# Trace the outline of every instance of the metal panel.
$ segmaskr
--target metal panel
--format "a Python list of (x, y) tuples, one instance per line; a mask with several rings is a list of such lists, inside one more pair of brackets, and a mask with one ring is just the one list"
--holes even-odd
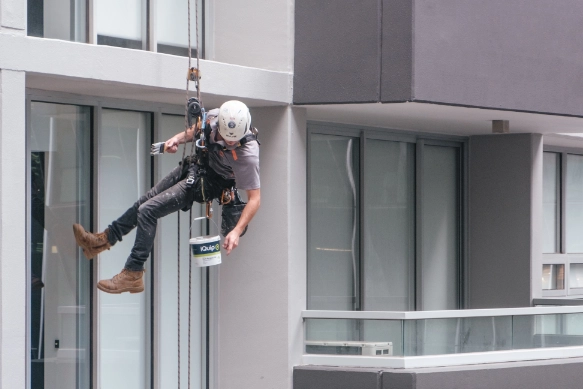
[(332, 2), (324, 0), (297, 0), (295, 4), (295, 32), (293, 101), (297, 104), (311, 104), (347, 102), (375, 102), (379, 100), (380, 90), (379, 82), (380, 76), (380, 16), (381, 0), (366, 0), (355, 2), (351, 0), (337, 0)]

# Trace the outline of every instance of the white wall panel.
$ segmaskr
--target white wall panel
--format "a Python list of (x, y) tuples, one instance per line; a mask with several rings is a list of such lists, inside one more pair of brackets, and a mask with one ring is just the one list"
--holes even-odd
[(26, 277), (26, 191), (25, 78), (24, 73), (6, 70), (0, 70), (0, 231), (0, 389), (23, 387), (25, 381), (26, 351), (26, 288), (29, 281)]

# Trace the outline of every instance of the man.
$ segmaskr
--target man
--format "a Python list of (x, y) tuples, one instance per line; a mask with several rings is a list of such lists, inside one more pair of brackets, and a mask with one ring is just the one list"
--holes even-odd
[[(102, 233), (94, 234), (86, 231), (78, 223), (73, 226), (75, 238), (88, 260), (112, 246), (137, 226), (135, 242), (123, 270), (111, 279), (98, 281), (97, 288), (105, 292), (118, 294), (123, 292), (138, 293), (144, 291), (143, 276), (145, 263), (152, 249), (157, 225), (157, 219), (190, 206), (195, 198), (194, 188), (189, 185), (182, 166), (178, 166), (160, 181), (121, 216), (110, 224)], [(209, 153), (217, 153), (216, 157), (221, 159), (234, 176), (237, 188), (246, 191), (248, 200), (236, 225), (225, 237), (223, 247), (228, 254), (238, 246), (240, 237), (260, 206), (259, 147), (257, 140), (251, 134), (256, 130), (251, 127), (251, 117), (247, 106), (241, 102), (233, 100), (226, 102), (219, 108), (208, 112), (208, 123), (211, 127), (210, 141)], [(179, 145), (193, 140), (195, 126), (184, 132), (180, 132), (165, 142), (163, 151), (173, 153), (178, 150)]]

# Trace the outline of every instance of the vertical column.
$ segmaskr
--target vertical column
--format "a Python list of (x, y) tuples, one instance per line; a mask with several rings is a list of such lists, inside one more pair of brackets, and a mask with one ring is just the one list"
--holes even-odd
[(0, 69), (0, 153), (1, 157), (0, 162), (0, 389), (11, 388), (24, 388), (26, 380), (26, 288), (29, 281), (26, 276), (26, 262), (27, 258), (26, 241), (27, 232), (26, 213), (26, 172), (25, 73)]
[(305, 306), (305, 282), (306, 254), (305, 218), (306, 212), (305, 169), (305, 118), (302, 110), (278, 107), (252, 110), (253, 122), (260, 132), (261, 206), (239, 246), (229, 257), (225, 257), (219, 269), (219, 327), (218, 366), (219, 388), (254, 388), (258, 389), (291, 388), (292, 365), (299, 362), (301, 351), (301, 311)]
[(26, 14), (27, 0), (2, 0), (0, 3), (0, 30), (9, 29), (13, 32), (16, 30), (23, 34), (26, 34)]

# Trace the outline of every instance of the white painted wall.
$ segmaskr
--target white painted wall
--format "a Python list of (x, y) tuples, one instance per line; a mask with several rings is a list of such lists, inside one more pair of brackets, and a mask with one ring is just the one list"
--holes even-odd
[(213, 1), (210, 24), (210, 50), (206, 58), (213, 60), (233, 64), (282, 71), (291, 71), (293, 67), (294, 23), (294, 3), (286, 0), (254, 0), (242, 1), (233, 0), (229, 1)]
[(26, 26), (26, 14), (27, 0), (2, 0), (0, 3), (0, 31), (6, 28), (9, 29), (11, 33), (25, 34)]
[(25, 73), (1, 69), (0, 74), (0, 235), (0, 389), (23, 388), (25, 383), (26, 351), (26, 289), (30, 281), (26, 276), (26, 237), (27, 233), (26, 212), (26, 172), (25, 99)]
[[(42, 89), (63, 90), (63, 86), (70, 88), (66, 92), (94, 95), (107, 94), (111, 97), (126, 98), (182, 104), (184, 100), (185, 74), (188, 64), (188, 58), (161, 54), (145, 51), (84, 44), (72, 42), (20, 36), (0, 32), (0, 53), (8, 53), (12, 55), (0, 55), (0, 68), (19, 70), (35, 73), (34, 79), (39, 80), (40, 75), (52, 78), (48, 81), (40, 80)], [(201, 61), (202, 85), (203, 97), (221, 96), (221, 102), (227, 97), (260, 101), (262, 105), (286, 104), (291, 102), (292, 73), (271, 71), (209, 61)], [(191, 84), (191, 90), (195, 87)]]
[(224, 258), (219, 270), (219, 328), (218, 373), (220, 389), (252, 388), (256, 389), (291, 388), (292, 365), (298, 361), (301, 353), (301, 311), (305, 305), (305, 161), (305, 121), (303, 111), (289, 108), (252, 109), (254, 124), (259, 128), (261, 145), (261, 208), (252, 222), (246, 235), (241, 238), (240, 245), (230, 256)]

